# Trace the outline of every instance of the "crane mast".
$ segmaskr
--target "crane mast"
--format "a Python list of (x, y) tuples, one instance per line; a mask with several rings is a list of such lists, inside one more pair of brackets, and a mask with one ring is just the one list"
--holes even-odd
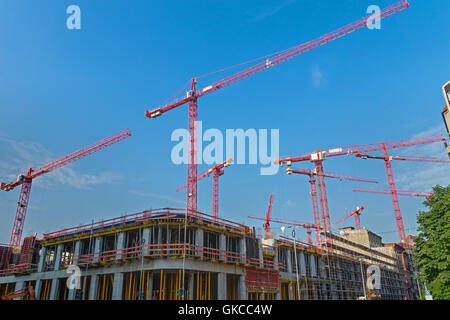
[(356, 230), (360, 230), (360, 219), (361, 211), (364, 210), (364, 206), (360, 207), (358, 207), (354, 210), (338, 221), (334, 223), (337, 224), (338, 224), (343, 221), (349, 218), (349, 217), (354, 216), (355, 220), (355, 228)]
[[(394, 160), (406, 160), (426, 162), (445, 163), (450, 163), (448, 160), (441, 160), (437, 158), (396, 156), (390, 156), (387, 150), (392, 149), (438, 142), (444, 142), (445, 138), (441, 135), (434, 135), (428, 136), (389, 142), (376, 143), (334, 148), (328, 149), (324, 149), (305, 154), (295, 157), (289, 157), (275, 160), (275, 163), (290, 165), (295, 162), (310, 161), (314, 163), (317, 171), (319, 195), (326, 199), (326, 195), (323, 183), (323, 167), (322, 163), (326, 158), (347, 155), (353, 155), (358, 158), (365, 159), (380, 159), (384, 161), (388, 182), (394, 210), (394, 214), (399, 235), (400, 244), (406, 245), (406, 237), (400, 207), (398, 200), (398, 192), (396, 188), (391, 163)], [(370, 156), (365, 153), (375, 151), (381, 151), (384, 156)], [(329, 217), (328, 212), (328, 207), (322, 204), (322, 216)]]
[[(312, 206), (313, 210), (314, 222), (317, 225), (321, 225), (325, 226), (327, 232), (331, 232), (331, 225), (329, 215), (322, 214), (322, 224), (321, 223), (316, 191), (316, 186), (314, 177), (319, 175), (317, 169), (311, 170), (302, 169), (300, 170), (294, 170), (290, 167), (285, 170), (288, 175), (293, 174), (301, 174), (309, 176), (310, 192), (312, 200)], [(321, 175), (323, 180), (322, 184), (319, 189), (322, 195), (319, 199), (321, 206), (321, 213), (328, 208), (328, 204), (324, 205), (321, 203), (327, 201), (326, 196), (326, 190), (325, 183), (323, 178), (333, 178), (341, 180), (346, 180), (362, 182), (375, 183), (379, 182), (375, 180), (355, 177), (348, 175), (344, 175), (321, 171)], [(319, 235), (320, 234), (316, 233), (316, 241), (319, 242)], [(288, 166), (292, 164), (291, 162), (287, 162)]]
[[(196, 182), (212, 174), (213, 176), (213, 215), (214, 219), (218, 217), (219, 190), (219, 177), (224, 174), (223, 168), (230, 166), (234, 162), (231, 158), (220, 164), (215, 165), (197, 176)], [(177, 192), (183, 189), (188, 187), (187, 183), (182, 186), (176, 189)]]
[(269, 233), (270, 231), (270, 220), (273, 203), (273, 196), (274, 198), (273, 192), (270, 197), (269, 205), (268, 210), (266, 214), (266, 221), (264, 225), (264, 229), (266, 233)]
[(14, 220), (13, 227), (8, 250), (3, 260), (3, 264), (6, 268), (9, 263), (12, 252), (12, 248), (20, 245), (28, 205), (30, 197), (32, 181), (39, 176), (57, 169), (105, 148), (132, 135), (129, 130), (125, 129), (107, 138), (101, 140), (85, 148), (79, 150), (53, 161), (40, 168), (35, 170), (31, 166), (28, 170), (26, 175), (19, 175), (19, 177), (16, 181), (9, 183), (1, 183), (0, 189), (7, 191), (9, 191), (20, 185), (21, 185), (21, 190)]
[(324, 228), (320, 226), (313, 223), (301, 222), (293, 220), (288, 220), (275, 218), (264, 218), (253, 216), (248, 216), (248, 218), (265, 221), (267, 221), (263, 224), (266, 225), (271, 222), (279, 223), (282, 224), (286, 224), (294, 226), (297, 226), (305, 228), (307, 233), (307, 240), (308, 244), (312, 244), (311, 229), (315, 229), (317, 234), (321, 230)]

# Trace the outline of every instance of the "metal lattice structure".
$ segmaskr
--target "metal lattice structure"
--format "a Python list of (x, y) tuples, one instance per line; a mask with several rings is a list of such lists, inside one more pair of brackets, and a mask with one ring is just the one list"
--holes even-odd
[[(197, 131), (196, 124), (198, 117), (198, 98), (218, 90), (280, 64), (300, 55), (322, 46), (332, 41), (336, 40), (365, 27), (371, 22), (386, 18), (409, 7), (409, 3), (405, 0), (403, 0), (386, 8), (375, 14), (367, 16), (316, 39), (282, 51), (273, 54), (267, 59), (243, 70), (198, 90), (196, 87), (197, 80), (201, 77), (191, 79), (190, 84), (190, 90), (186, 92), (186, 96), (170, 104), (161, 106), (151, 111), (146, 110), (145, 115), (149, 118), (154, 118), (183, 105), (188, 104), (188, 128), (190, 135), (190, 146), (187, 175), (187, 212), (192, 215), (197, 213)], [(322, 199), (324, 204), (326, 204), (326, 195), (322, 195), (319, 188), (319, 195)], [(319, 187), (323, 184), (323, 180), (319, 175), (318, 180)], [(318, 163), (316, 168), (319, 172), (322, 166)], [(328, 212), (328, 208), (324, 207), (324, 212)]]
[[(317, 173), (320, 199), (323, 204), (321, 202), (322, 219), (329, 219), (329, 213), (326, 201), (326, 193), (323, 192), (324, 186), (323, 161), (327, 158), (346, 155), (353, 155), (359, 158), (366, 159), (380, 159), (384, 160), (394, 211), (395, 218), (399, 235), (400, 242), (406, 244), (406, 239), (402, 217), (398, 200), (398, 193), (396, 189), (394, 178), (391, 165), (391, 160), (406, 160), (432, 162), (446, 163), (450, 163), (448, 160), (442, 160), (435, 158), (390, 156), (387, 150), (405, 147), (445, 141), (445, 138), (441, 135), (435, 135), (403, 140), (388, 142), (367, 144), (327, 149), (319, 150), (296, 157), (290, 157), (276, 160), (277, 163), (284, 164), (282, 163), (290, 164), (296, 162), (310, 161), (314, 163)], [(384, 155), (381, 157), (365, 155), (365, 152), (382, 151)]]
[(360, 230), (360, 216), (363, 209), (364, 211), (364, 206), (360, 206), (362, 207), (357, 207), (356, 209), (349, 213), (341, 219), (334, 223), (337, 224), (338, 224), (354, 215), (355, 221), (355, 226), (356, 230)]
[(107, 138), (101, 140), (89, 146), (71, 153), (65, 156), (50, 162), (35, 171), (31, 166), (25, 175), (19, 175), (17, 181), (6, 184), (5, 182), (1, 184), (0, 189), (7, 191), (11, 190), (20, 185), (21, 189), (10, 240), (8, 252), (2, 261), (6, 268), (8, 264), (11, 256), (12, 248), (20, 245), (27, 210), (30, 197), (31, 187), (33, 179), (67, 165), (73, 162), (103, 149), (132, 135), (129, 130), (125, 129)]
[[(220, 164), (215, 165), (202, 173), (197, 177), (197, 181), (198, 181), (208, 176), (213, 175), (213, 216), (217, 218), (218, 216), (219, 191), (219, 177), (224, 174), (223, 168), (230, 166), (234, 162), (231, 158)], [(176, 189), (177, 192), (189, 186), (185, 183), (184, 185)]]
[[(321, 226), (319, 209), (317, 199), (316, 186), (314, 177), (317, 176), (317, 177), (321, 176), (322, 180), (323, 180), (321, 184), (319, 184), (319, 193), (320, 197), (319, 199), (321, 206), (322, 210), (326, 210), (323, 208), (328, 208), (328, 203), (322, 203), (323, 201), (327, 201), (325, 183), (323, 178), (335, 178), (335, 179), (352, 181), (372, 183), (378, 183), (378, 181), (371, 179), (367, 179), (346, 175), (338, 174), (330, 172), (323, 172), (319, 175), (317, 170), (308, 170), (304, 169), (300, 170), (294, 170), (291, 168), (287, 168), (286, 171), (287, 174), (301, 174), (309, 176), (310, 192), (312, 200), (313, 213), (314, 217), (314, 224)], [(331, 230), (331, 224), (329, 215), (326, 215), (321, 218), (323, 219), (322, 223), (326, 228), (327, 230)], [(319, 243), (319, 234), (316, 233), (316, 239)], [(292, 163), (288, 161), (287, 164), (289, 167)]]

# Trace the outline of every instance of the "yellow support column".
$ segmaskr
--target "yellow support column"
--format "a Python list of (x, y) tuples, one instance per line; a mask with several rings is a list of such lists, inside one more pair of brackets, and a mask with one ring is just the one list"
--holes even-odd
[(203, 300), (202, 295), (203, 294), (202, 287), (203, 277), (201, 271), (199, 274), (199, 289), (198, 287), (199, 293), (199, 300)]
[[(180, 268), (178, 271), (178, 282), (177, 291), (180, 287), (181, 289), (182, 283), (182, 271)], [(181, 297), (178, 297), (178, 294), (177, 296), (177, 300), (181, 300)]]
[(177, 289), (178, 289), (179, 281), (179, 270), (177, 270), (176, 273), (175, 289), (175, 300), (178, 300)]
[(135, 300), (136, 290), (136, 277), (134, 273), (135, 272), (131, 273), (132, 275), (132, 279), (133, 279), (132, 283), (131, 294), (131, 299), (134, 300)]
[(197, 272), (197, 279), (196, 294), (196, 300), (199, 300), (199, 272)]
[(106, 292), (107, 281), (106, 280), (106, 275), (103, 275), (103, 285), (102, 296), (102, 300), (106, 299), (105, 298)]
[(128, 295), (128, 300), (131, 300), (132, 283), (132, 274), (130, 271), (129, 276), (129, 280), (128, 293), (127, 297)]
[(178, 286), (179, 277), (178, 272), (179, 274), (178, 269), (175, 274), (175, 281), (174, 296), (174, 300), (178, 300), (177, 290)]
[(148, 300), (149, 296), (148, 298), (149, 285), (150, 275), (148, 271), (146, 274), (147, 281), (146, 282), (145, 295), (145, 299)]
[(159, 300), (162, 300), (162, 287), (163, 275), (163, 271), (161, 268), (160, 281), (160, 285), (159, 296)]
[(212, 273), (208, 272), (208, 300), (211, 300), (211, 274)]
[(167, 298), (166, 289), (166, 285), (167, 273), (168, 272), (164, 271), (164, 292), (163, 290), (164, 294), (164, 300), (168, 299)]

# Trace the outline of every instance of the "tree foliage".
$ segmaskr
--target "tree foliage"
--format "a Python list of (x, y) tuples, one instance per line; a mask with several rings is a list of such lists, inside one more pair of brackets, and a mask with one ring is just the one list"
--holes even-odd
[(425, 201), (424, 205), (430, 210), (426, 211), (419, 211), (417, 218), (418, 227), (419, 234), (416, 239), (415, 247), (416, 259), (416, 265), (420, 270), (418, 277), (421, 281), (426, 283), (434, 299), (439, 300), (445, 299), (450, 300), (450, 186), (444, 187), (438, 185), (433, 188), (433, 196)]

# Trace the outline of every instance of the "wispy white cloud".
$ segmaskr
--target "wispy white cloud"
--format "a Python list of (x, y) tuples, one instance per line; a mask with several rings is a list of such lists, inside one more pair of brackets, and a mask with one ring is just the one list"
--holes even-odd
[(286, 208), (290, 208), (295, 207), (296, 203), (290, 200), (288, 200), (284, 202), (282, 206)]
[(91, 185), (106, 184), (110, 184), (115, 183), (119, 181), (123, 178), (122, 174), (117, 173), (108, 171), (101, 172), (97, 175), (82, 174), (78, 173), (72, 169), (67, 167), (63, 167), (47, 175), (46, 178), (52, 178), (55, 182), (70, 186), (71, 187), (79, 189), (88, 189)]
[(0, 178), (5, 178), (9, 180), (15, 179), (19, 173), (25, 172), (31, 166), (35, 166), (46, 162), (51, 159), (52, 153), (47, 150), (43, 146), (33, 142), (27, 141), (18, 141), (3, 135), (0, 135)]
[(425, 191), (429, 192), (434, 185), (438, 184), (442, 186), (447, 186), (450, 182), (450, 169), (448, 164), (436, 164), (432, 167), (429, 165), (424, 166), (423, 170), (407, 170), (407, 172), (401, 174), (396, 180), (397, 183), (400, 189), (408, 190), (413, 191)]
[(322, 71), (318, 66), (314, 66), (312, 69), (312, 74), (311, 72), (312, 80), (312, 84), (314, 88), (317, 88), (321, 86), (324, 82), (324, 76)]
[[(55, 158), (55, 155), (40, 144), (30, 141), (19, 141), (11, 138), (4, 135), (0, 135), (0, 180), (6, 182), (14, 181), (18, 175), (26, 173), (27, 169), (32, 166), (35, 168), (39, 167)], [(60, 184), (67, 185), (74, 188), (81, 189), (88, 189), (93, 185), (114, 183), (122, 179), (122, 174), (106, 171), (101, 172), (97, 175), (91, 175), (77, 172), (73, 169), (69, 167), (62, 167), (39, 178), (35, 183), (42, 187), (53, 188)]]
[(265, 19), (276, 14), (281, 10), (295, 2), (295, 0), (285, 0), (280, 3), (280, 1), (276, 1), (280, 4), (277, 5), (266, 7), (259, 8), (248, 14), (251, 16), (250, 21), (255, 22), (257, 22)]
[(413, 138), (422, 137), (440, 134), (444, 134), (446, 131), (445, 126), (442, 121), (442, 123), (441, 123), (437, 125), (420, 132), (414, 135)]
[[(434, 185), (439, 184), (446, 187), (450, 182), (450, 164), (419, 162), (408, 162), (409, 165), (405, 168), (399, 166), (399, 174), (395, 176), (397, 187), (400, 189), (415, 191), (431, 191), (431, 189)], [(395, 155), (415, 156), (432, 157), (444, 160), (449, 160), (449, 159), (444, 146), (440, 141), (435, 143), (425, 144), (401, 149), (401, 153), (396, 151)], [(421, 137), (445, 133), (444, 125), (440, 124), (436, 126), (418, 133), (413, 137)]]

